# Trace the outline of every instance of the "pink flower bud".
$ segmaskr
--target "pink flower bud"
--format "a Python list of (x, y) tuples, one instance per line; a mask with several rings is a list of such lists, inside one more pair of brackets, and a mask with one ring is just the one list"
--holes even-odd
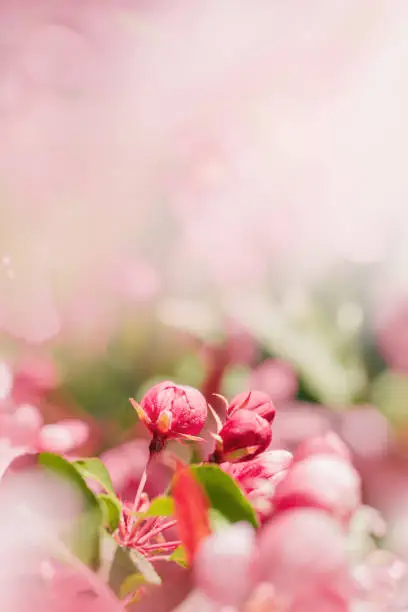
[(159, 447), (165, 439), (181, 437), (193, 437), (200, 433), (206, 420), (208, 408), (206, 400), (199, 391), (191, 387), (177, 385), (169, 380), (155, 385), (144, 395), (139, 406), (134, 400), (130, 400), (140, 418), (151, 432), (158, 442)]
[(276, 409), (269, 395), (261, 391), (250, 391), (241, 393), (235, 396), (230, 403), (227, 410), (227, 418), (231, 417), (237, 411), (243, 409), (254, 412), (262, 417), (266, 420), (271, 423), (275, 417)]
[(261, 533), (256, 561), (256, 575), (259, 581), (271, 582), (275, 588), (276, 609), (295, 611), (311, 610), (328, 612), (348, 610), (347, 603), (352, 591), (352, 587), (347, 558), (347, 540), (345, 534), (336, 521), (322, 511), (306, 508), (288, 511), (272, 519)]
[(324, 456), (316, 455), (299, 462), (295, 462), (288, 472), (284, 480), (277, 485), (274, 502), (276, 511), (282, 511), (290, 508), (309, 507), (324, 509), (341, 522), (347, 523), (361, 502), (361, 484), (359, 475), (350, 463), (335, 456)]
[(217, 442), (215, 451), (211, 459), (217, 462), (227, 461), (236, 462), (250, 459), (267, 449), (271, 442), (272, 438), (272, 433), (270, 424), (263, 418), (257, 414), (248, 410), (243, 409), (236, 412), (228, 419), (216, 437)]
[(323, 435), (311, 437), (301, 443), (296, 450), (294, 457), (295, 461), (300, 461), (314, 455), (333, 455), (345, 460), (351, 462), (351, 453), (339, 436), (333, 432), (330, 431)]
[[(197, 586), (212, 600), (226, 606), (240, 606), (246, 598), (252, 587), (251, 572), (252, 558), (255, 551), (255, 533), (252, 527), (246, 523), (237, 523), (210, 535), (202, 543), (195, 560), (194, 571)], [(235, 588), (230, 588), (233, 583)]]
[(273, 450), (261, 454), (249, 461), (238, 463), (225, 463), (221, 465), (221, 468), (235, 479), (249, 498), (259, 517), (263, 521), (270, 517), (273, 511), (273, 503), (276, 487), (281, 480), (283, 479), (293, 460), (292, 454), (285, 450)]
[(292, 463), (293, 458), (291, 452), (284, 450), (273, 450), (261, 454), (249, 461), (238, 463), (226, 463), (221, 465), (222, 469), (235, 478), (245, 491), (249, 493), (256, 489), (259, 482), (266, 480), (273, 480), (275, 476), (288, 469)]

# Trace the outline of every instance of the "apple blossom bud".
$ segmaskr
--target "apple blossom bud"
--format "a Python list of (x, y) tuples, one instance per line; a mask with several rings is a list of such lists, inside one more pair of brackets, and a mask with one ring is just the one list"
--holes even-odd
[(225, 463), (221, 465), (221, 468), (235, 478), (239, 484), (241, 484), (246, 491), (250, 492), (255, 489), (259, 481), (270, 480), (283, 471), (288, 469), (292, 463), (293, 459), (292, 455), (289, 451), (283, 450), (273, 450), (261, 454), (249, 461), (238, 463)]
[(268, 452), (262, 453), (253, 459), (245, 462), (237, 463), (225, 463), (220, 466), (224, 471), (234, 478), (249, 498), (261, 521), (263, 521), (270, 517), (273, 511), (273, 503), (275, 491), (278, 484), (285, 476), (293, 461), (292, 455), (289, 451), (283, 450), (273, 450)]
[(249, 460), (267, 449), (271, 442), (272, 438), (272, 433), (270, 424), (263, 418), (257, 414), (248, 410), (243, 409), (237, 411), (229, 418), (216, 436), (216, 448), (210, 460), (219, 463), (223, 461), (236, 462)]
[(348, 603), (353, 587), (349, 571), (347, 556), (347, 536), (335, 520), (324, 512), (309, 508), (292, 509), (273, 518), (261, 532), (256, 560), (255, 575), (260, 582), (265, 581), (274, 585), (277, 604), (276, 609), (294, 612), (306, 611), (345, 612), (350, 609)]
[[(251, 573), (253, 556), (255, 552), (255, 530), (247, 523), (236, 523), (210, 535), (202, 543), (195, 560), (194, 571), (196, 585), (212, 600), (226, 606), (240, 607), (247, 597), (253, 586)], [(230, 588), (232, 583), (235, 588)]]
[(276, 409), (271, 399), (268, 394), (261, 391), (251, 391), (247, 392), (244, 392), (237, 395), (231, 400), (227, 410), (227, 418), (231, 417), (237, 411), (243, 409), (254, 412), (262, 417), (266, 420), (271, 423), (275, 417)]
[(142, 398), (140, 405), (132, 399), (130, 400), (138, 415), (153, 435), (153, 439), (151, 447), (151, 452), (158, 452), (163, 446), (166, 439), (173, 438), (183, 438), (192, 439), (199, 434), (206, 421), (208, 408), (205, 398), (198, 390), (188, 386), (180, 386), (168, 380), (153, 386)]
[(347, 523), (361, 502), (361, 483), (359, 475), (352, 465), (338, 457), (327, 455), (315, 455), (299, 462), (295, 462), (289, 470), (284, 480), (279, 483), (276, 489), (274, 502), (276, 511), (280, 512), (293, 508), (310, 507), (325, 510), (342, 523)]
[(332, 455), (337, 456), (347, 461), (351, 462), (351, 454), (348, 448), (336, 433), (330, 431), (320, 436), (315, 436), (308, 438), (301, 443), (296, 450), (294, 457), (295, 461), (300, 461), (314, 455)]

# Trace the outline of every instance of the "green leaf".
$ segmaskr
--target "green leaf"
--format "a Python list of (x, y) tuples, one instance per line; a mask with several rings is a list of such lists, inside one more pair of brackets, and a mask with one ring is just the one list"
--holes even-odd
[(147, 511), (143, 513), (138, 513), (138, 516), (143, 518), (146, 517), (164, 517), (173, 516), (174, 512), (174, 502), (173, 498), (165, 495), (154, 498)]
[(258, 527), (258, 521), (254, 510), (249, 501), (236, 482), (217, 465), (200, 465), (190, 467), (194, 475), (204, 488), (212, 508), (216, 510), (231, 523), (242, 521), (247, 521), (255, 527)]
[(102, 511), (103, 518), (103, 522), (104, 526), (108, 528), (111, 532), (115, 531), (119, 524), (122, 507), (120, 501), (116, 497), (112, 495), (100, 494), (98, 498)]
[(220, 531), (228, 525), (230, 524), (230, 521), (222, 514), (214, 508), (210, 508), (209, 513), (209, 517), (211, 528), (213, 532)]
[(89, 489), (85, 481), (72, 464), (61, 456), (50, 453), (40, 453), (38, 456), (38, 464), (54, 474), (58, 477), (70, 483), (74, 490), (78, 492), (84, 503), (84, 508), (82, 513), (76, 522), (74, 532), (69, 534), (67, 544), (72, 552), (84, 563), (89, 566), (95, 568), (99, 567), (100, 528), (102, 517), (102, 512), (97, 498), (93, 492)]
[(188, 566), (186, 555), (184, 547), (181, 544), (173, 553), (170, 558), (170, 560), (185, 568), (189, 567)]
[(73, 462), (74, 466), (82, 476), (83, 478), (87, 478), (97, 482), (109, 493), (115, 494), (112, 482), (109, 474), (103, 463), (97, 458), (89, 458), (85, 459), (81, 459)]

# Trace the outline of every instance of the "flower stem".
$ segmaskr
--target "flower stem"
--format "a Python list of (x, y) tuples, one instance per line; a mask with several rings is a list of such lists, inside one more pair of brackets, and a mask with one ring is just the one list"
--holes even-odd
[(137, 520), (136, 513), (140, 503), (141, 497), (144, 491), (145, 486), (147, 481), (147, 477), (148, 469), (152, 458), (152, 454), (153, 453), (149, 452), (149, 456), (142, 474), (137, 491), (135, 497), (132, 510), (133, 515), (130, 519), (128, 525), (126, 543), (128, 544), (132, 538), (133, 532), (134, 527)]

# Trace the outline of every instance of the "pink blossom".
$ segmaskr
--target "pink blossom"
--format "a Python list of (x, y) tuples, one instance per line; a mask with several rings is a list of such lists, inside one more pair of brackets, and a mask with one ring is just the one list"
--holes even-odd
[(31, 402), (41, 398), (49, 392), (57, 387), (60, 381), (59, 373), (56, 365), (54, 361), (45, 357), (38, 356), (28, 357), (14, 364), (13, 371), (13, 388), (12, 390), (13, 398), (16, 403), (25, 402)]
[(210, 599), (226, 606), (239, 606), (247, 597), (253, 586), (252, 567), (252, 558), (255, 551), (255, 535), (253, 529), (246, 523), (237, 523), (211, 535), (203, 542), (195, 559), (194, 573), (197, 587)]
[(275, 419), (276, 409), (269, 395), (260, 391), (247, 391), (239, 394), (233, 398), (229, 404), (227, 411), (227, 418), (229, 418), (238, 411), (242, 409), (252, 411), (261, 416), (270, 423)]
[(230, 416), (216, 436), (216, 448), (212, 457), (218, 462), (227, 461), (233, 462), (238, 461), (248, 460), (266, 450), (270, 444), (272, 439), (272, 432), (270, 424), (263, 418), (254, 412), (244, 409), (240, 409)]
[(299, 445), (294, 455), (295, 461), (300, 461), (314, 455), (332, 455), (337, 456), (347, 461), (351, 461), (351, 453), (339, 436), (333, 432), (330, 431), (321, 436), (312, 437), (308, 438)]
[(221, 464), (222, 469), (232, 476), (242, 488), (247, 495), (262, 521), (270, 517), (273, 511), (273, 502), (276, 488), (279, 482), (284, 479), (287, 471), (291, 466), (293, 458), (290, 452), (283, 450), (272, 450), (261, 454), (249, 461), (238, 463), (227, 463)]
[(294, 463), (276, 489), (274, 501), (276, 510), (280, 512), (292, 508), (298, 508), (307, 507), (324, 509), (341, 522), (347, 523), (361, 502), (361, 482), (358, 473), (349, 462), (333, 455), (313, 455), (303, 460)]
[(264, 361), (252, 370), (249, 379), (249, 388), (257, 389), (270, 395), (270, 396), (276, 404), (282, 404), (294, 399), (297, 393), (298, 383), (296, 375), (290, 363), (286, 361), (278, 359), (269, 359)]
[(41, 450), (62, 454), (70, 453), (75, 449), (80, 447), (87, 441), (89, 433), (89, 427), (84, 421), (72, 419), (67, 419), (54, 423), (44, 425), (40, 430), (37, 442), (37, 447)]
[(2, 544), (0, 554), (0, 595), (4, 606), (11, 612), (23, 612), (29, 609), (35, 612), (74, 612), (79, 609), (84, 612), (118, 612), (123, 608), (100, 578), (68, 552), (66, 535), (84, 508), (75, 491), (64, 481), (58, 481), (41, 471), (14, 474), (2, 481), (0, 490), (1, 504), (0, 536)]
[(367, 608), (362, 607), (363, 612), (367, 611), (384, 609), (389, 606), (389, 610), (403, 610), (408, 604), (408, 590), (407, 586), (408, 568), (405, 562), (395, 555), (384, 550), (375, 550), (361, 563), (356, 565), (353, 569), (353, 576), (357, 590), (357, 594), (356, 599), (367, 606)]
[(143, 397), (139, 406), (135, 401), (131, 400), (132, 405), (136, 410), (139, 417), (153, 435), (154, 439), (153, 445), (157, 443), (157, 449), (162, 448), (164, 441), (171, 438), (195, 436), (201, 432), (207, 418), (208, 406), (206, 400), (199, 391), (191, 387), (176, 385), (168, 380), (153, 386)]
[[(346, 551), (346, 538), (339, 525), (327, 513), (311, 508), (297, 508), (284, 513), (271, 520), (264, 529), (260, 538), (256, 564), (258, 580), (272, 583), (274, 585), (277, 608), (281, 605), (283, 609), (292, 612), (303, 609), (302, 604), (309, 611), (314, 603), (314, 610), (341, 610), (345, 612), (352, 590)], [(335, 601), (338, 607), (325, 607), (323, 602)]]
[(11, 405), (9, 410), (0, 413), (0, 452), (1, 462), (3, 466), (2, 473), (15, 457), (25, 453), (50, 452), (65, 454), (69, 454), (81, 447), (87, 441), (89, 434), (89, 427), (87, 423), (78, 419), (69, 419), (61, 420), (51, 424), (44, 424), (40, 410), (34, 405), (29, 404)]

